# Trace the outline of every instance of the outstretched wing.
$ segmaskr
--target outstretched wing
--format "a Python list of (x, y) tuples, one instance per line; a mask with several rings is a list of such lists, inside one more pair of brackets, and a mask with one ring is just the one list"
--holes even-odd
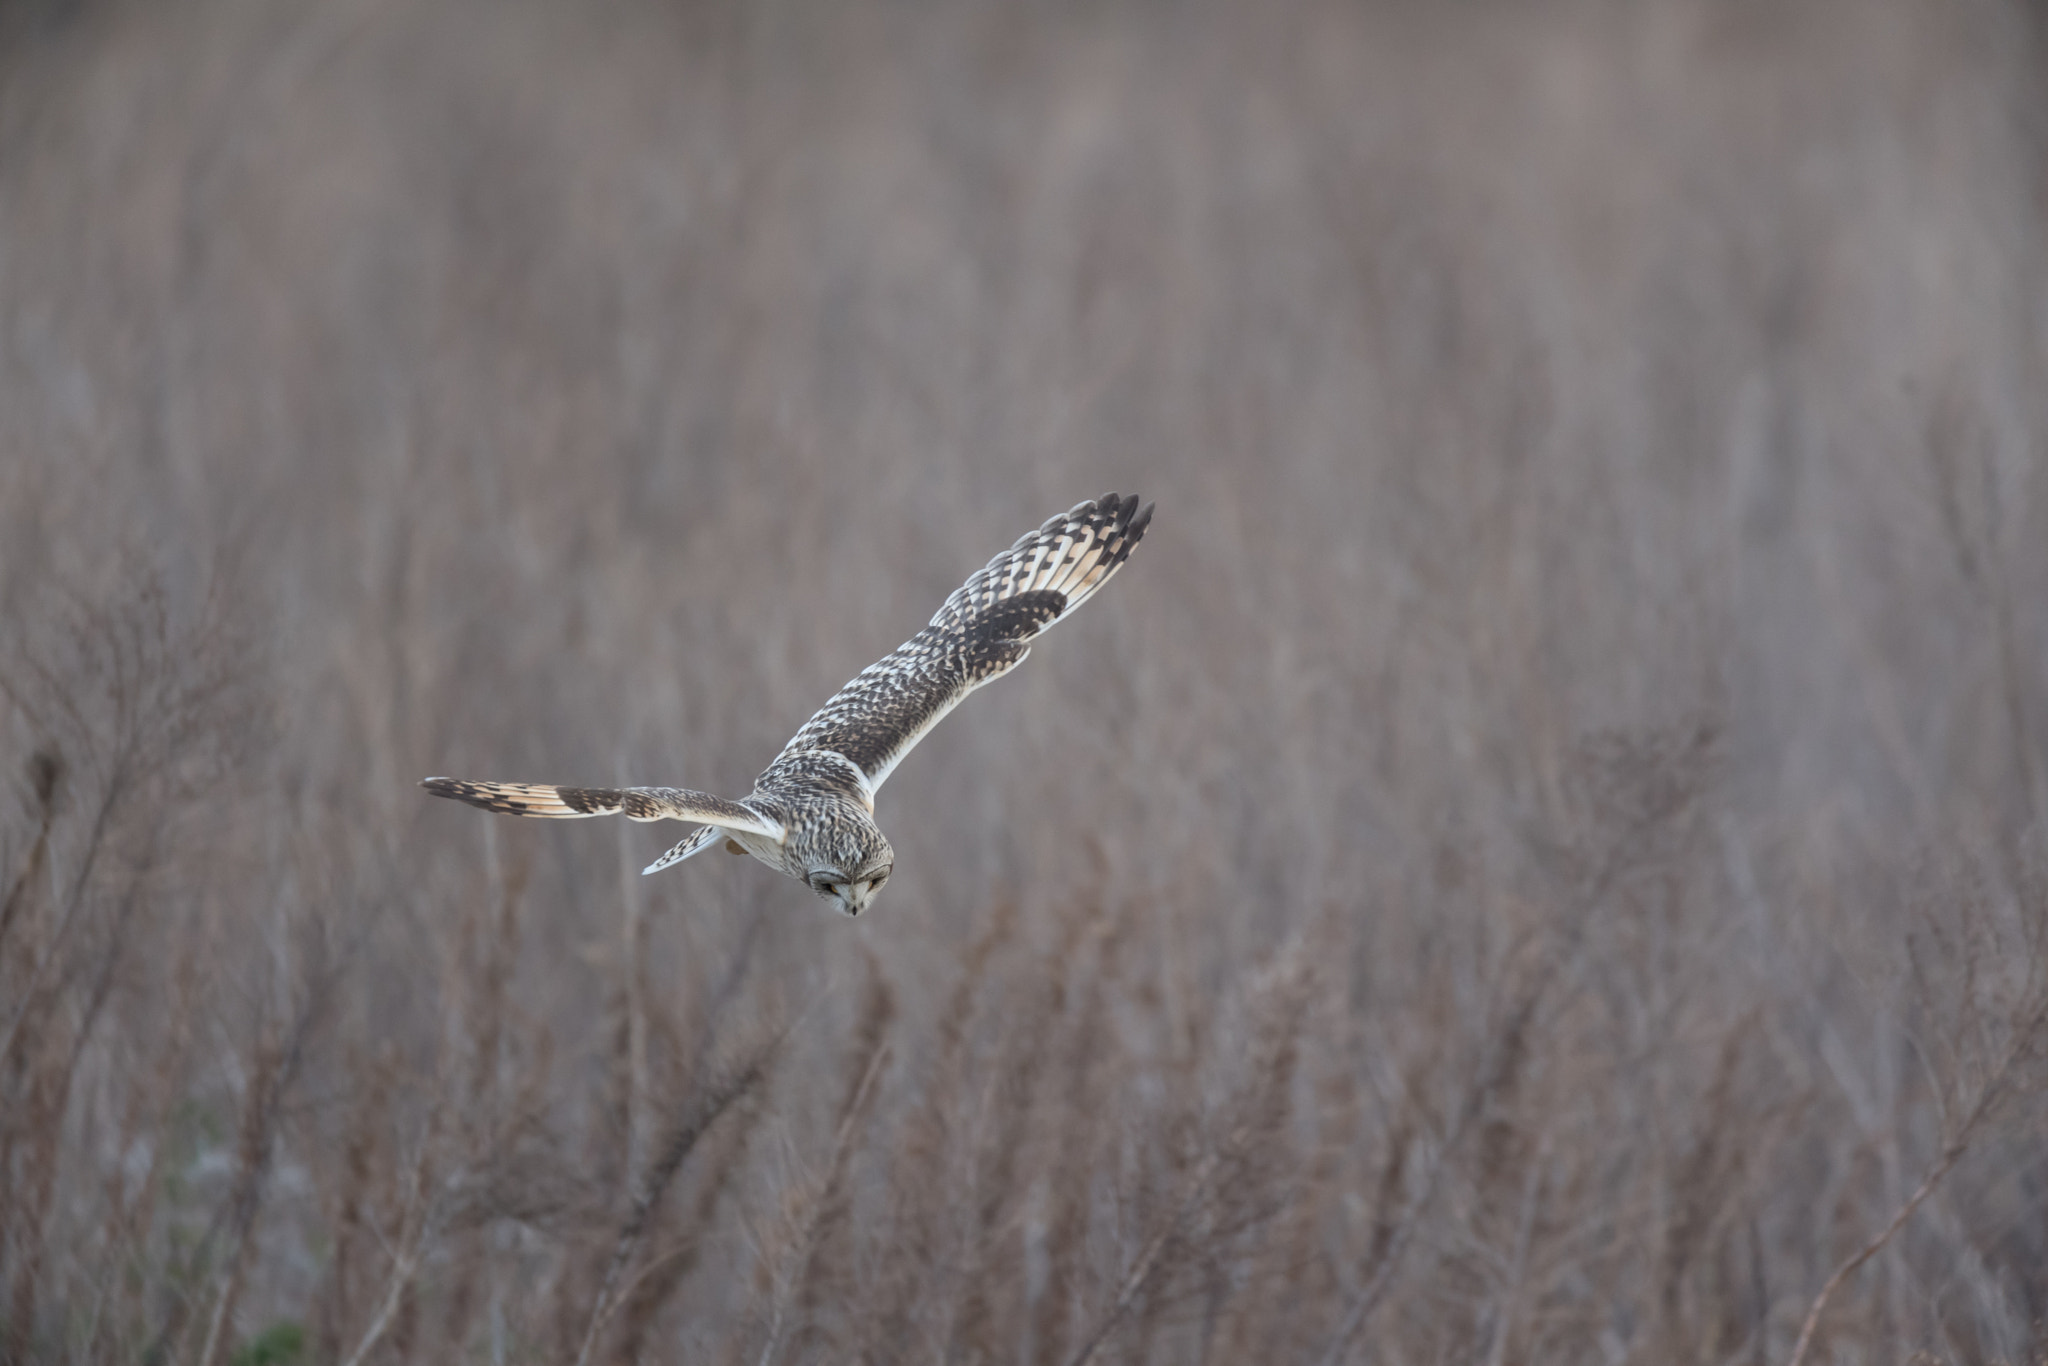
[(578, 818), (622, 812), (634, 821), (680, 820), (747, 832), (782, 841), (785, 826), (743, 803), (687, 789), (636, 787), (617, 789), (562, 787), (551, 785), (477, 782), (440, 777), (424, 779), (421, 785), (435, 795), (450, 798), (493, 812), (533, 817)]
[(863, 770), (871, 790), (878, 788), (910, 749), (971, 691), (1021, 663), (1033, 639), (1088, 599), (1115, 573), (1145, 533), (1153, 508), (1112, 493), (1053, 517), (993, 559), (950, 596), (925, 629), (852, 680), (800, 729), (782, 754), (824, 749), (844, 755)]

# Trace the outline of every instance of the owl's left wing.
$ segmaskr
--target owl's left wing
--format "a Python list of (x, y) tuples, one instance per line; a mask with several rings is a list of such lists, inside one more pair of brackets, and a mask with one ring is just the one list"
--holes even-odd
[(1037, 635), (1078, 608), (1113, 576), (1145, 533), (1153, 506), (1111, 493), (1058, 514), (1002, 552), (952, 594), (922, 631), (849, 682), (795, 734), (782, 755), (825, 749), (843, 755), (862, 769), (871, 791), (879, 788), (903, 757), (966, 695), (1021, 663)]

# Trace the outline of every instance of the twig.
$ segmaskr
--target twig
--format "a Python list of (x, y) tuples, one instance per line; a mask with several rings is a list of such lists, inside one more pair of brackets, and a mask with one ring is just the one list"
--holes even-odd
[(1488, 1356), (1489, 1366), (1502, 1366), (1506, 1361), (1512, 1326), (1526, 1271), (1529, 1251), (1549, 1169), (1548, 1144), (1545, 1140), (1545, 1149), (1530, 1166), (1524, 1184), (1523, 1202), (1506, 1291), (1495, 1326), (1492, 1346)]
[(787, 1031), (777, 1035), (742, 1067), (714, 1083), (704, 1095), (696, 1111), (675, 1128), (657, 1160), (644, 1177), (632, 1209), (621, 1228), (576, 1360), (577, 1366), (587, 1366), (601, 1330), (620, 1300), (617, 1294), (625, 1268), (638, 1247), (655, 1208), (682, 1163), (714, 1122), (734, 1103), (759, 1084), (787, 1036)]
[(1526, 1048), (1526, 1035), (1570, 957), (1577, 952), (1587, 924), (1621, 874), (1626, 864), (1624, 843), (1619, 841), (1603, 855), (1564, 923), (1560, 939), (1523, 990), (1501, 1028), (1488, 1039), (1478, 1067), (1450, 1119), (1418, 1194), (1410, 1201), (1370, 1277), (1352, 1301), (1318, 1359), (1320, 1366), (1339, 1366), (1390, 1286), (1407, 1245), (1434, 1197), (1457, 1148), (1519, 1066)]
[(779, 1354), (793, 1294), (807, 1281), (820, 1244), (825, 1212), (843, 1182), (855, 1127), (864, 1110), (866, 1098), (888, 1059), (889, 1051), (886, 1045), (875, 1046), (837, 1129), (825, 1177), (812, 1196), (810, 1213), (789, 1275), (776, 1290), (768, 1336), (758, 1359), (759, 1366), (769, 1366)]
[(1161, 1255), (1172, 1241), (1183, 1231), (1184, 1221), (1222, 1160), (1221, 1151), (1211, 1153), (1193, 1175), (1172, 1216), (1139, 1255), (1119, 1288), (1117, 1297), (1094, 1331), (1069, 1360), (1068, 1366), (1085, 1366), (1128, 1312), (1161, 1264)]
[(2031, 1041), (2048, 1021), (2048, 1005), (2041, 1007), (2014, 1035), (1971, 1110), (1930, 1166), (1918, 1186), (1876, 1236), (1834, 1270), (1818, 1292), (1805, 1317), (1787, 1366), (1802, 1366), (1829, 1300), (1845, 1281), (1886, 1246), (1965, 1154), (1977, 1129), (2009, 1085), (2015, 1065)]
[(249, 1099), (243, 1126), (241, 1165), (225, 1211), (231, 1249), (198, 1361), (200, 1366), (213, 1366), (232, 1309), (241, 1287), (251, 1234), (261, 1208), (276, 1144), (277, 1130), (286, 1094), (299, 1072), (320, 1004), (317, 991), (302, 1003), (284, 1046), (268, 1059), (261, 1059), (252, 1083), (257, 1093)]
[(384, 1297), (373, 1319), (355, 1348), (344, 1362), (342, 1366), (359, 1366), (385, 1333), (401, 1304), (419, 1263), (433, 1235), (436, 1212), (431, 1203), (422, 1208), (422, 1190), (427, 1147), (424, 1142), (414, 1166), (408, 1214), (419, 1209), (418, 1224), (412, 1237), (401, 1245), (401, 1251), (395, 1259)]
[(1453, 1127), (1439, 1147), (1423, 1182), (1422, 1189), (1409, 1204), (1388, 1241), (1372, 1276), (1354, 1299), (1345, 1316), (1331, 1337), (1320, 1360), (1321, 1366), (1335, 1366), (1342, 1361), (1352, 1342), (1389, 1287), (1406, 1245), (1435, 1194), (1463, 1126), (1461, 1121)]
[[(217, 1239), (225, 1234), (229, 1244), (226, 1278), (217, 1295), (198, 1366), (211, 1366), (238, 1290), (253, 1225), (260, 1211), (275, 1148), (276, 1132), (287, 1093), (294, 1084), (327, 1001), (326, 980), (317, 976), (305, 990), (283, 1046), (266, 1060), (259, 1044), (258, 1071), (249, 1084), (257, 1091), (245, 1101), (240, 1167), (226, 1202), (217, 1210), (193, 1253), (192, 1265), (204, 1266)], [(185, 1327), (186, 1307), (176, 1306), (140, 1358), (146, 1362), (161, 1362), (171, 1355)]]
[(37, 834), (28, 857), (4, 901), (0, 901), (0, 942), (4, 942), (8, 930), (28, 888), (42, 869), (48, 850), (49, 837), (56, 811), (56, 787), (62, 775), (62, 761), (46, 749), (36, 751), (29, 764), (29, 773), (41, 804), (41, 817)]
[(82, 917), (85, 888), (104, 841), (110, 822), (110, 815), (121, 794), (110, 784), (125, 783), (125, 766), (118, 764), (99, 805), (84, 851), (80, 868), (65, 899), (55, 931), (49, 936), (45, 950), (39, 958), (4, 1033), (0, 1033), (0, 1063), (6, 1062), (12, 1055), (23, 1024), (36, 1004), (46, 977), (62, 957), (67, 939)]
[(1176, 1267), (1168, 1253), (1183, 1254), (1204, 1201), (1220, 1201), (1254, 1179), (1248, 1167), (1263, 1128), (1286, 1110), (1288, 1081), (1292, 1077), (1295, 1042), (1311, 988), (1311, 968), (1296, 939), (1280, 951), (1269, 983), (1280, 1010), (1270, 1023), (1265, 1057), (1256, 1058), (1250, 1074), (1255, 1079), (1232, 1104), (1240, 1113), (1236, 1122), (1188, 1176), (1165, 1223), (1131, 1264), (1108, 1311), (1069, 1360), (1068, 1366), (1085, 1366), (1108, 1340), (1163, 1268)]

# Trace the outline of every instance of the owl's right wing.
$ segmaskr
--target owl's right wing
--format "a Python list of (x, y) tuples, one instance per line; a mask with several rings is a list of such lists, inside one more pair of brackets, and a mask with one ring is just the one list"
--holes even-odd
[(831, 750), (854, 762), (866, 776), (870, 792), (879, 787), (910, 749), (970, 692), (1021, 663), (1037, 635), (1078, 608), (1116, 573), (1149, 526), (1153, 506), (1111, 493), (1053, 517), (993, 559), (950, 596), (922, 632), (854, 678), (804, 725), (783, 750), (783, 758), (802, 751)]
[(787, 834), (784, 825), (744, 803), (686, 789), (635, 787), (616, 789), (564, 787), (549, 785), (479, 782), (433, 776), (420, 784), (431, 793), (498, 813), (533, 817), (578, 818), (622, 812), (636, 822), (675, 819), (755, 834), (780, 842)]

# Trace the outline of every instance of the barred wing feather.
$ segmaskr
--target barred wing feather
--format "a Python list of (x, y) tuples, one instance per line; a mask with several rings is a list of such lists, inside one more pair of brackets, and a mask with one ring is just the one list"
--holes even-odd
[(1057, 515), (994, 558), (950, 596), (923, 630), (852, 680), (795, 734), (782, 756), (823, 749), (843, 755), (862, 769), (872, 793), (925, 734), (969, 693), (1020, 664), (1037, 635), (1078, 608), (1117, 572), (1148, 527), (1153, 506), (1111, 493)]
[(635, 821), (681, 820), (745, 832), (780, 841), (786, 836), (783, 825), (744, 803), (686, 789), (657, 787), (585, 788), (532, 784), (482, 782), (436, 777), (421, 782), (428, 792), (497, 813), (550, 818), (577, 818), (620, 813)]

